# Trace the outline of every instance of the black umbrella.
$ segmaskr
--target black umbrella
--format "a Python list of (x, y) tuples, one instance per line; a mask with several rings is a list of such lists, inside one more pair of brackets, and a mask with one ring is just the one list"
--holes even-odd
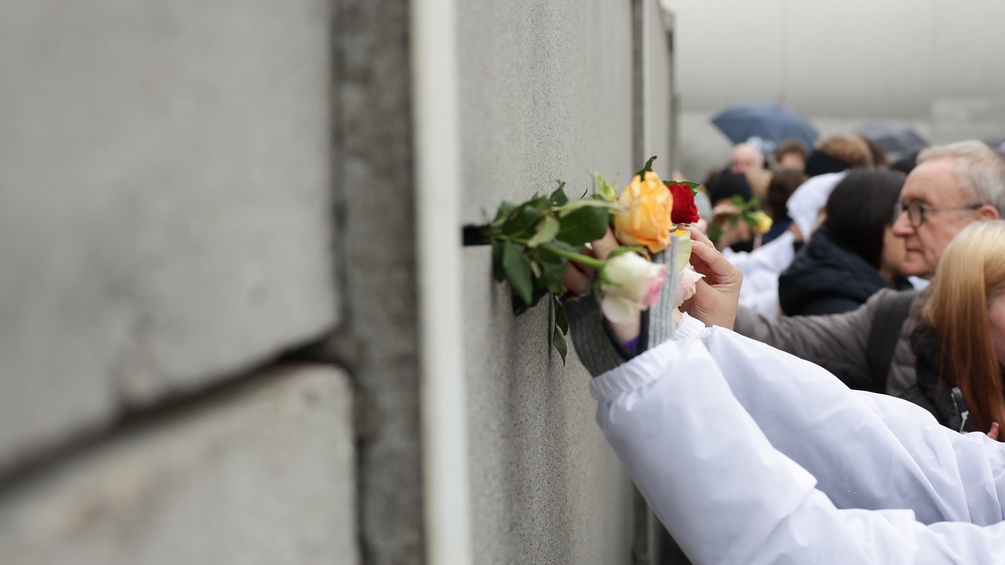
[(817, 138), (817, 133), (808, 121), (790, 109), (774, 103), (752, 101), (741, 103), (726, 109), (712, 119), (712, 123), (718, 127), (733, 143), (741, 143), (753, 138), (759, 138), (776, 146), (780, 142), (787, 139), (799, 139), (812, 148)]
[(860, 125), (856, 131), (872, 141), (887, 153), (901, 156), (910, 154), (929, 146), (928, 142), (910, 126), (894, 122), (871, 122)]

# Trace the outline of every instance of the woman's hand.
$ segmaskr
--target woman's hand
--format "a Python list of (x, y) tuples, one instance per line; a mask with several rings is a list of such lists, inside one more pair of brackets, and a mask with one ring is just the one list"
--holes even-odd
[[(566, 296), (578, 296), (588, 293), (590, 281), (595, 274), (593, 269), (570, 261), (566, 266), (562, 279), (563, 283), (568, 290)], [(603, 238), (583, 247), (581, 252), (585, 255), (599, 259), (606, 260), (610, 253), (620, 245), (609, 227)]]
[(726, 260), (709, 239), (692, 225), (685, 228), (690, 232), (692, 243), (691, 265), (706, 278), (697, 282), (697, 292), (692, 298), (684, 302), (682, 309), (691, 316), (710, 326), (714, 325), (731, 329), (734, 325), (742, 280), (742, 272)]
[(999, 424), (996, 422), (992, 422), (990, 429), (987, 434), (990, 438), (997, 441), (999, 437)]
[(744, 242), (750, 240), (752, 236), (749, 225), (746, 222), (739, 219), (740, 208), (730, 202), (725, 202), (715, 206), (713, 210), (713, 216), (712, 223), (718, 226), (721, 232), (714, 246), (720, 250), (735, 244)]

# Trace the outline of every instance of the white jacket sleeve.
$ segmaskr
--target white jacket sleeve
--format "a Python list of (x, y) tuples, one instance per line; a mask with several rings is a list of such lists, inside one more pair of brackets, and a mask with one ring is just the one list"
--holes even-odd
[[(704, 330), (699, 323), (686, 317), (674, 339), (593, 380), (591, 388), (598, 401), (597, 422), (644, 496), (690, 558), (698, 563), (836, 562), (891, 563), (1005, 562), (1005, 523), (1001, 522), (998, 488), (1002, 466), (1000, 445), (927, 427), (928, 414), (877, 396), (851, 392), (820, 368), (723, 329)], [(944, 518), (975, 521), (986, 526), (969, 523), (923, 523)]]

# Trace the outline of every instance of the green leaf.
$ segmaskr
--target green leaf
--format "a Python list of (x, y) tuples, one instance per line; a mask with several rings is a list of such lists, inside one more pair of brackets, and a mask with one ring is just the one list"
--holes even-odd
[(645, 172), (653, 172), (652, 165), (653, 161), (658, 157), (652, 156), (646, 163), (642, 169), (635, 174), (643, 178)]
[(529, 304), (523, 302), (523, 299), (519, 297), (512, 291), (512, 305), (514, 315), (520, 315), (536, 305), (544, 296), (548, 295), (548, 291), (536, 285), (533, 288), (533, 293), (531, 301)]
[(520, 245), (507, 241), (504, 245), (502, 260), (502, 266), (508, 281), (515, 294), (529, 307), (533, 302), (533, 282), (531, 274), (530, 260), (523, 252), (524, 248)]
[(600, 173), (595, 173), (595, 180), (599, 194), (605, 201), (615, 202), (617, 199), (617, 192), (615, 188), (609, 184), (606, 180)]
[(517, 208), (518, 205), (505, 201), (500, 205), (495, 218), (490, 225), (494, 227), (499, 227), (504, 223), (507, 217), (511, 213)]
[(540, 279), (542, 275), (542, 269), (541, 264), (535, 261), (531, 260), (530, 265), (531, 271), (535, 279)]
[(560, 329), (563, 334), (567, 334), (569, 330), (569, 324), (564, 307), (557, 298), (552, 299), (555, 307), (555, 323), (557, 328)]
[(568, 349), (565, 339), (556, 326), (552, 333), (552, 344), (560, 356), (565, 366)]
[(548, 292), (559, 294), (563, 293), (567, 290), (562, 280), (565, 269), (566, 262), (547, 262), (543, 261), (539, 263), (541, 272), (538, 278), (538, 285), (546, 288)]
[(648, 252), (645, 248), (637, 246), (618, 246), (611, 251), (607, 259), (609, 260), (620, 255), (633, 252), (643, 256), (643, 257), (648, 256)]
[(500, 240), (492, 240), (493, 260), (493, 277), (498, 282), (502, 282), (505, 278), (505, 273), (503, 267), (503, 260), (504, 242)]
[(527, 247), (534, 248), (543, 243), (546, 243), (554, 239), (559, 232), (561, 225), (558, 219), (550, 215), (544, 217), (538, 224), (534, 235), (527, 243)]
[(581, 246), (588, 242), (600, 239), (604, 236), (608, 228), (610, 215), (608, 209), (589, 206), (585, 206), (577, 209), (564, 216), (561, 224), (561, 228), (556, 238), (575, 247)]
[(517, 208), (512, 211), (501, 226), (501, 231), (503, 235), (514, 237), (527, 238), (531, 237), (531, 230), (538, 218), (539, 211), (535, 205), (534, 199), (522, 204)]
[(564, 191), (565, 182), (560, 180), (556, 182), (560, 183), (559, 184), (558, 188), (551, 194), (549, 198), (551, 202), (554, 206), (562, 206), (566, 204), (569, 200)]
[(600, 199), (580, 199), (571, 201), (567, 204), (559, 208), (559, 216), (564, 217), (570, 213), (584, 207), (605, 208), (611, 210), (621, 209), (624, 207), (616, 202), (613, 202)]
[(722, 229), (719, 225), (715, 224), (709, 224), (707, 229), (706, 236), (714, 243), (718, 241), (722, 235)]

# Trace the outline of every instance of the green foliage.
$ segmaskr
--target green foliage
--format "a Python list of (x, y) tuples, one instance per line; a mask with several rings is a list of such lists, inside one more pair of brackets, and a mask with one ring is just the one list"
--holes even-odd
[[(598, 193), (589, 198), (569, 200), (562, 183), (547, 197), (537, 195), (522, 203), (503, 202), (491, 224), (477, 229), (491, 242), (493, 250), (493, 276), (498, 281), (507, 281), (510, 285), (514, 313), (519, 314), (534, 306), (547, 294), (558, 295), (568, 291), (562, 281), (562, 276), (570, 259), (599, 270), (603, 261), (583, 255), (579, 249), (586, 243), (602, 238), (611, 222), (611, 216), (617, 207), (614, 189), (598, 176)], [(569, 330), (564, 310), (558, 300), (553, 298), (554, 322), (550, 340), (564, 361), (567, 351), (565, 336)]]
[[(565, 183), (558, 181), (558, 187), (547, 196), (536, 195), (522, 203), (503, 202), (489, 226), (465, 226), (466, 241), (475, 244), (492, 243), (493, 275), (496, 281), (509, 283), (513, 312), (518, 315), (537, 304), (546, 295), (551, 295), (552, 326), (549, 332), (549, 341), (565, 362), (568, 350), (566, 338), (569, 328), (567, 316), (558, 297), (566, 292), (563, 276), (570, 260), (600, 272), (606, 262), (584, 254), (580, 249), (587, 243), (603, 238), (612, 222), (614, 212), (622, 207), (617, 202), (617, 189), (600, 174), (595, 174), (593, 193), (571, 200), (565, 192)], [(644, 248), (620, 247), (611, 256), (630, 251), (648, 255)], [(639, 175), (651, 171), (655, 156), (648, 160)], [(682, 181), (694, 191), (698, 184)]]
[(656, 160), (657, 156), (652, 156), (646, 163), (642, 169), (635, 174), (638, 176), (643, 177), (644, 173), (653, 171), (652, 167), (652, 163)]

